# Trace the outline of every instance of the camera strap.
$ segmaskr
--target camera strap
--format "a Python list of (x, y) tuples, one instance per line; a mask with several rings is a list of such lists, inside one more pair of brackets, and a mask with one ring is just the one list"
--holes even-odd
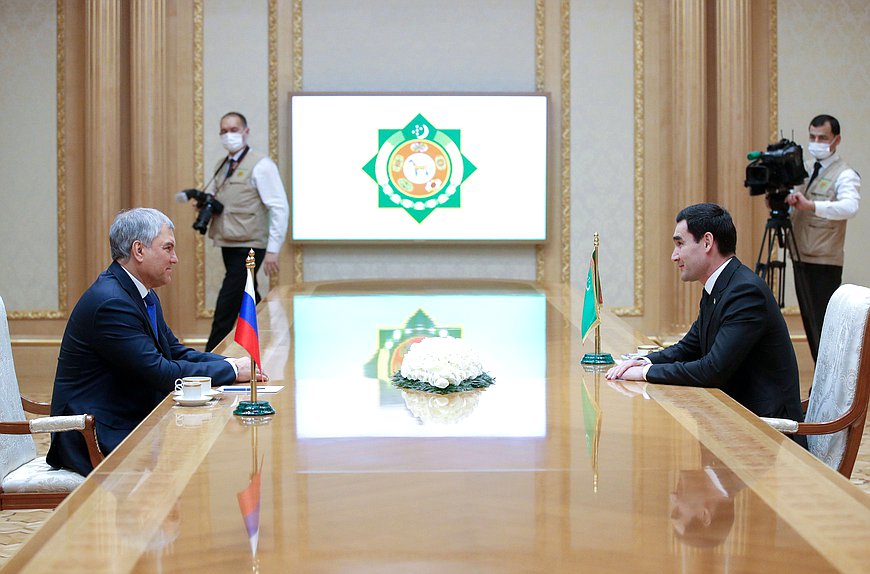
[(225, 183), (230, 179), (249, 151), (250, 147), (246, 146), (244, 150), (237, 160), (232, 160), (230, 156), (226, 156), (214, 173), (211, 181), (214, 181), (229, 163), (229, 168), (226, 172), (225, 176), (222, 180), (219, 185), (216, 186), (214, 195), (216, 198), (218, 194), (222, 189)]
[(237, 168), (244, 159), (250, 148), (249, 146), (246, 146), (244, 150), (237, 160), (230, 160), (229, 156), (226, 160), (230, 162), (230, 166), (225, 178), (225, 180), (229, 179), (233, 175)]

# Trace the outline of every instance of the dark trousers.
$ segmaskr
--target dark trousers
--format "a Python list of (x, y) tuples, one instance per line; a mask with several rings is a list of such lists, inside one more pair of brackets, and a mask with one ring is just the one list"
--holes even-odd
[[(225, 276), (216, 301), (213, 321), (211, 330), (205, 350), (210, 351), (216, 347), (232, 330), (237, 322), (247, 277), (246, 260), (250, 247), (222, 247), (221, 252), (226, 271)], [(256, 275), (265, 257), (266, 249), (254, 249), (255, 261), (254, 285), (256, 302), (259, 303), (261, 298), (258, 291)]]
[(796, 262), (794, 268), (796, 293), (803, 323), (813, 359), (817, 360), (819, 346), (825, 312), (829, 301), (833, 294), (840, 285), (842, 280), (842, 266), (827, 265)]

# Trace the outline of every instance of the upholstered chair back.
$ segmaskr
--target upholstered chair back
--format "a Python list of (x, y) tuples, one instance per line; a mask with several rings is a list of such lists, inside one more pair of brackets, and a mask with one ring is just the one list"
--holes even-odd
[[(848, 284), (838, 288), (829, 302), (825, 315), (814, 377), (805, 422), (820, 423), (834, 420), (846, 413), (853, 403), (857, 388), (859, 367), (864, 346), (865, 327), (870, 309), (870, 289)], [(807, 435), (809, 451), (832, 468), (838, 469), (846, 451), (848, 428), (832, 434)], [(864, 360), (870, 360), (869, 354)]]
[[(0, 421), (26, 421), (21, 401), (19, 388), (13, 361), (10, 332), (8, 326), (6, 309), (2, 298), (0, 298)], [(0, 480), (12, 471), (36, 457), (36, 445), (30, 434), (19, 435), (0, 434)]]

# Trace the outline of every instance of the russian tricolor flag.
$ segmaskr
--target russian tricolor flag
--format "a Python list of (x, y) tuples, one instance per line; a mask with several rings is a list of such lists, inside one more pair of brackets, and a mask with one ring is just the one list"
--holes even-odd
[(261, 498), (260, 489), (261, 477), (260, 470), (258, 469), (252, 476), (249, 485), (243, 490), (237, 494), (237, 498), (248, 536), (252, 552), (252, 556), (256, 556), (259, 536)]
[(253, 282), (252, 273), (248, 271), (246, 284), (234, 337), (235, 342), (239, 343), (250, 355), (255, 362), (257, 366), (261, 368), (259, 348), (258, 330), (256, 314), (256, 305), (255, 292)]

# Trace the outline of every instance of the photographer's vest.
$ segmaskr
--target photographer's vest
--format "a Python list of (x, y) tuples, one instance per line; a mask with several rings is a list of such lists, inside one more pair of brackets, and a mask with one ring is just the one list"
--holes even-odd
[(230, 177), (226, 178), (229, 163), (222, 159), (215, 166), (215, 171), (222, 170), (216, 176), (213, 189), (205, 190), (211, 192), (217, 190), (216, 199), (224, 205), (224, 211), (219, 215), (214, 215), (209, 230), (209, 236), (217, 247), (248, 247), (265, 249), (267, 247), (269, 219), (267, 209), (263, 203), (257, 190), (250, 182), (254, 166), (266, 156), (249, 149)]
[[(807, 263), (843, 266), (846, 228), (847, 220), (830, 220), (818, 216), (811, 210), (793, 210), (792, 221), (795, 241), (801, 261)], [(841, 159), (837, 159), (831, 164), (821, 170), (808, 189), (798, 185), (794, 190), (802, 191), (808, 200), (832, 201), (836, 199), (835, 183), (840, 174), (850, 167)], [(812, 167), (807, 170), (812, 174)]]

